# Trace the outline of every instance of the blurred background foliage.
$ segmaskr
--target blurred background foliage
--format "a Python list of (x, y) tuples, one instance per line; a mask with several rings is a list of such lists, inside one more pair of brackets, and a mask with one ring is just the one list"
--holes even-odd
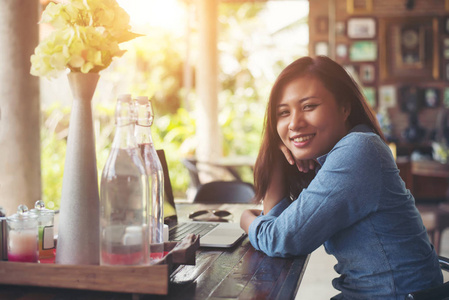
[[(115, 100), (120, 93), (130, 93), (134, 96), (147, 95), (152, 101), (155, 114), (155, 119), (152, 129), (153, 140), (156, 148), (165, 150), (175, 197), (184, 199), (190, 181), (188, 173), (181, 161), (182, 158), (195, 155), (196, 142), (195, 131), (195, 113), (196, 97), (194, 87), (187, 87), (183, 81), (186, 64), (186, 36), (159, 29), (151, 31), (143, 37), (124, 44), (127, 53), (108, 68), (100, 73), (101, 77), (94, 97), (93, 104), (98, 174), (100, 176), (110, 150), (115, 128), (114, 120)], [(223, 152), (225, 156), (234, 155), (244, 155), (257, 156), (262, 129), (266, 102), (272, 82), (281, 69), (295, 58), (304, 54), (306, 46), (300, 49), (291, 49), (292, 55), (281, 54), (277, 56), (270, 52), (270, 47), (277, 47), (273, 32), (267, 29), (263, 16), (267, 3), (219, 4), (219, 32), (218, 39), (219, 61), (219, 121), (223, 137)], [(71, 95), (69, 90), (65, 90), (59, 98), (42, 105), (42, 124), (41, 129), (43, 199), (49, 209), (58, 209), (62, 184), (68, 126), (70, 118)], [(194, 23), (191, 29), (190, 45), (191, 52), (195, 54), (196, 28)], [(252, 173), (248, 170), (243, 170), (243, 180), (252, 182)], [(52, 92), (41, 83), (41, 90), (45, 89), (43, 98), (49, 98)], [(192, 54), (191, 61), (198, 59)], [(191, 71), (194, 77), (195, 69), (191, 67)]]

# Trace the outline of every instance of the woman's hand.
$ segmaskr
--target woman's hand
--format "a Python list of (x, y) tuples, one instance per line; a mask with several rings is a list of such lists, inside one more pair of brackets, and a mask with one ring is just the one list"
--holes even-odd
[(316, 169), (315, 168), (315, 161), (310, 159), (311, 160), (303, 160), (295, 161), (295, 160), (290, 150), (283, 144), (280, 144), (280, 149), (291, 166), (296, 164), (297, 167), (300, 172), (306, 173), (310, 170)]
[(248, 233), (249, 227), (252, 222), (261, 214), (261, 210), (255, 209), (250, 209), (243, 211), (243, 212), (241, 216), (240, 223), (241, 228), (247, 233)]

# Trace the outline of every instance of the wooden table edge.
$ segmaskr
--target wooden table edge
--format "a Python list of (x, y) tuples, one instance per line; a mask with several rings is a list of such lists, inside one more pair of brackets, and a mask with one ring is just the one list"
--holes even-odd
[[(280, 300), (289, 299), (295, 299), (296, 296), (299, 289), (310, 258), (310, 254), (308, 254), (304, 257), (300, 257), (295, 259), (292, 265), (285, 281), (281, 289), (276, 298)], [(294, 284), (297, 286), (293, 289)], [(300, 270), (299, 274), (296, 273)]]

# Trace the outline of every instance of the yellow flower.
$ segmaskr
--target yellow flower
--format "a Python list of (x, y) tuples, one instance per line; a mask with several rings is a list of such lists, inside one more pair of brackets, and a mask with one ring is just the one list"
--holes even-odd
[(138, 37), (140, 35), (130, 32), (129, 15), (117, 4), (116, 0), (72, 0), (68, 2), (48, 4), (42, 15), (41, 23), (49, 23), (56, 29), (36, 47), (35, 52), (30, 59), (32, 64), (30, 72), (34, 76), (56, 77), (68, 68), (73, 71), (77, 71), (85, 73), (92, 72), (98, 72), (108, 67), (111, 63), (113, 58), (122, 56), (126, 52), (119, 48), (119, 43)]
[(31, 70), (31, 74), (37, 76), (42, 76), (55, 77), (67, 68), (67, 64), (70, 58), (70, 54), (68, 50), (68, 42), (70, 38), (70, 33), (66, 30), (61, 31), (55, 31), (38, 45), (35, 50), (35, 54), (31, 56), (31, 61), (32, 65)]

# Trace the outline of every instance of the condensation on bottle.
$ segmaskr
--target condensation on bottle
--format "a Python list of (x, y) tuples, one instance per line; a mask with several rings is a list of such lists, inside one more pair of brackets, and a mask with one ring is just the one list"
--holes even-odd
[(100, 265), (150, 265), (149, 230), (148, 203), (149, 189), (147, 173), (134, 134), (135, 121), (134, 114), (134, 107), (131, 95), (127, 94), (118, 96), (115, 113), (116, 129), (111, 149), (102, 173), (100, 189)]

